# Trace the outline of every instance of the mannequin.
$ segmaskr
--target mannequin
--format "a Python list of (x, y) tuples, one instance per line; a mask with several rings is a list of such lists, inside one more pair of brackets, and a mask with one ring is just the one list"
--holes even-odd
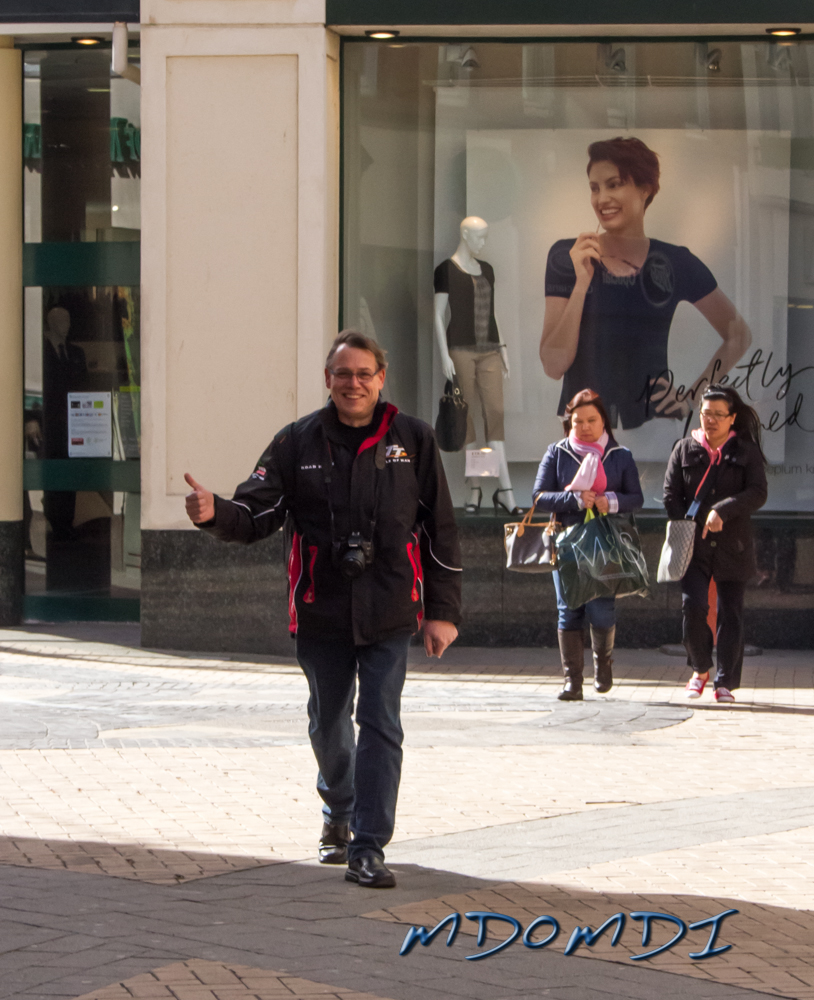
[[(505, 452), (503, 424), (503, 382), (510, 374), (507, 349), (500, 341), (494, 314), (494, 271), (489, 263), (478, 259), (488, 236), (488, 224), (480, 217), (470, 216), (461, 222), (459, 245), (451, 258), (441, 263), (435, 270), (434, 325), (444, 377), (449, 381), (457, 374), (462, 393), (470, 407), (466, 445), (477, 439), (470, 409), (476, 395), (481, 401), (488, 447), (497, 455), (499, 462), (499, 488), (492, 497), (495, 508), (503, 507), (508, 514), (523, 513), (516, 505)], [(476, 481), (469, 479), (470, 495), (464, 510), (473, 514), (480, 508), (482, 492)]]

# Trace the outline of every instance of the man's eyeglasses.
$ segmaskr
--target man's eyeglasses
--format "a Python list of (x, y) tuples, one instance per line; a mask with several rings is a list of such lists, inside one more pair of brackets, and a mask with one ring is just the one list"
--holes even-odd
[(337, 369), (339, 370), (328, 369), (330, 373), (337, 381), (345, 382), (349, 382), (355, 377), (361, 384), (368, 384), (378, 374), (381, 369), (372, 372), (368, 370), (352, 371), (345, 369)]

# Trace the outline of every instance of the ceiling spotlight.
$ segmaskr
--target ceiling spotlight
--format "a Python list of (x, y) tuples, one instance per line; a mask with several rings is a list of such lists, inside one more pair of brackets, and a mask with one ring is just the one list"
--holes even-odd
[(95, 46), (100, 44), (104, 41), (101, 37), (87, 36), (76, 36), (71, 38), (73, 43), (85, 46)]
[(801, 33), (801, 29), (798, 27), (775, 27), (771, 28), (767, 28), (766, 33), (776, 37), (793, 37)]
[(397, 30), (393, 29), (374, 29), (370, 30), (366, 30), (365, 35), (370, 38), (380, 40), (387, 40), (397, 37), (401, 33)]
[(709, 72), (720, 72), (720, 61), (722, 56), (722, 52), (720, 48), (714, 48), (707, 53), (705, 66)]

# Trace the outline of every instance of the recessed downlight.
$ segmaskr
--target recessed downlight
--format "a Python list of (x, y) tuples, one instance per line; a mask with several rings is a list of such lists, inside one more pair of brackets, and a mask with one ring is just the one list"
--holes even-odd
[(775, 27), (771, 28), (767, 28), (766, 33), (771, 35), (774, 37), (779, 37), (783, 38), (788, 37), (793, 37), (801, 33), (801, 29), (798, 27)]
[(100, 44), (104, 41), (102, 38), (94, 36), (76, 36), (71, 38), (73, 43), (85, 46), (95, 46)]
[(365, 35), (370, 38), (380, 40), (388, 40), (399, 36), (400, 32), (394, 29), (373, 29), (365, 31)]

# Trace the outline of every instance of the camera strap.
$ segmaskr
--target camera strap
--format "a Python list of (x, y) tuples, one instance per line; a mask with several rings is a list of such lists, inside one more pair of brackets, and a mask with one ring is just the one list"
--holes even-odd
[[(324, 445), (322, 465), (323, 479), (329, 509), (332, 541), (337, 541), (332, 484), (333, 480), (333, 459), (331, 445), (327, 435), (323, 435)], [(374, 461), (374, 496), (373, 515), (369, 523), (369, 538), (367, 531), (359, 531), (367, 541), (372, 541), (378, 516), (380, 492), (380, 477), (379, 472), (385, 468), (386, 448), (383, 437), (377, 444)], [(355, 455), (352, 460), (352, 464), (357, 459)], [(354, 526), (351, 522), (350, 527), (352, 531)], [(353, 509), (350, 514), (353, 520)]]
[(332, 466), (333, 464), (331, 446), (327, 436), (323, 431), (323, 451), (322, 470), (330, 518), (331, 537), (332, 543), (336, 541), (335, 519), (334, 506), (332, 496)]

